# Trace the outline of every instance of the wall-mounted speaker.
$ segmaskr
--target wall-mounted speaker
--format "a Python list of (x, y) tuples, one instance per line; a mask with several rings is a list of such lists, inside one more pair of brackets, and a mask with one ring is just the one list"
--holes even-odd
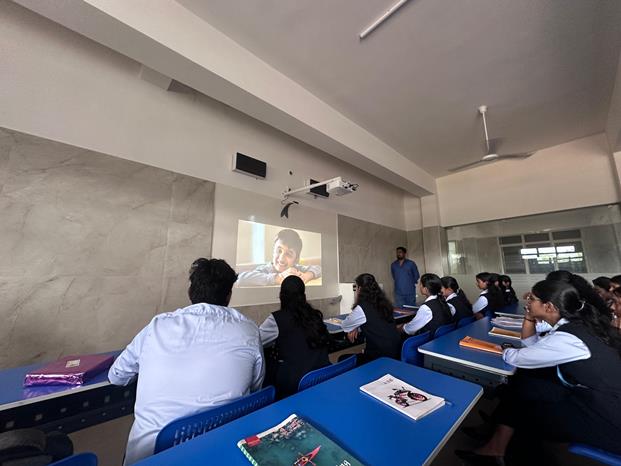
[(238, 152), (233, 157), (233, 163), (232, 170), (236, 172), (241, 173), (258, 178), (264, 179), (266, 176), (267, 164), (262, 161)]
[[(327, 186), (325, 185), (321, 185), (323, 186), (319, 186), (309, 189), (308, 193), (313, 195), (327, 198), (331, 195), (327, 192)], [(311, 178), (308, 184), (310, 185), (320, 182), (317, 180), (315, 180)]]

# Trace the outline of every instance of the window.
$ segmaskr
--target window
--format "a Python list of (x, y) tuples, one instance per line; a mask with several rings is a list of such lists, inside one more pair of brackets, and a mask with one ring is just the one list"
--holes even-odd
[(526, 273), (526, 266), (524, 260), (522, 259), (521, 252), (522, 246), (503, 246), (502, 249), (502, 254), (504, 262), (504, 269), (506, 273), (511, 274), (522, 274)]
[(505, 273), (512, 274), (546, 274), (552, 271), (561, 269), (570, 271), (574, 273), (586, 273), (587, 270), (580, 230), (561, 231), (500, 237), (499, 240)]

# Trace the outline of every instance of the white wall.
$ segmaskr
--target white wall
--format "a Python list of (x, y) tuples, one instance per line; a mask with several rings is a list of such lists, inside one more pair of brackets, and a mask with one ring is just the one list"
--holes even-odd
[(453, 174), (437, 179), (438, 195), (440, 199), (440, 219), (443, 226), (455, 225), (598, 205), (615, 203), (620, 200), (617, 178), (605, 135), (598, 134), (542, 150), (525, 160), (509, 160), (496, 162), (470, 170)]
[[(306, 286), (306, 294), (309, 299), (327, 298), (339, 295), (338, 280), (337, 215), (302, 206), (291, 206), (288, 220), (279, 216), (281, 206), (278, 200), (219, 184), (216, 185), (214, 229), (213, 238), (213, 252), (220, 258), (224, 259), (230, 264), (235, 264), (238, 236), (237, 231), (239, 219), (290, 228), (321, 233), (321, 250), (322, 286)], [(278, 302), (279, 287), (234, 288), (231, 305), (236, 306), (261, 304)]]
[[(404, 201), (403, 191), (207, 97), (169, 92), (140, 79), (138, 63), (9, 2), (0, 2), (0, 77), (0, 126), (213, 181), (276, 198), (287, 187), (301, 187), (307, 178), (325, 179), (340, 175), (361, 185), (358, 192), (345, 197), (327, 200), (304, 199), (306, 205), (405, 230)], [(258, 157), (268, 163), (268, 178), (262, 182), (230, 171), (231, 156), (237, 151)]]

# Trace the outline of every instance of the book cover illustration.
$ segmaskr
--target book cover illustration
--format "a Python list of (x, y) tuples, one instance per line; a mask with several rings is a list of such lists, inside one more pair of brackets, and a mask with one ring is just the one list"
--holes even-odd
[(323, 434), (307, 421), (293, 414), (279, 424), (266, 431), (239, 441), (237, 445), (253, 465), (259, 466), (362, 466), (362, 463)]
[(416, 420), (443, 406), (446, 402), (443, 398), (429, 394), (389, 374), (387, 374), (379, 379), (360, 387), (361, 391), (370, 395), (391, 407)]

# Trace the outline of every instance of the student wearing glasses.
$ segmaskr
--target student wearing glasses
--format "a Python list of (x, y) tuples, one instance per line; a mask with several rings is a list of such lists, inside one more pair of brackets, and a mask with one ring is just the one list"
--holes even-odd
[(361, 364), (382, 357), (400, 358), (401, 346), (401, 338), (394, 321), (392, 304), (387, 298), (372, 274), (364, 273), (355, 278), (355, 301), (352, 311), (341, 324), (344, 331), (348, 333), (348, 338), (353, 344), (361, 330), (366, 340), (366, 347), (363, 354), (358, 356), (358, 363)]
[[(547, 440), (565, 443), (579, 442), (617, 454), (621, 454), (621, 411), (619, 407), (621, 403), (621, 337), (610, 325), (610, 319), (582, 300), (575, 288), (564, 282), (547, 280), (535, 284), (527, 301), (527, 311), (522, 332), (523, 349), (505, 349), (502, 357), (506, 362), (522, 369), (510, 381), (493, 416), (496, 426), (493, 435), (483, 446), (473, 451), (456, 451), (457, 455), (471, 464), (504, 464), (504, 454), (515, 432), (522, 432), (534, 440)], [(532, 369), (553, 368), (554, 377), (536, 377), (528, 375)], [(546, 321), (552, 329), (544, 336), (536, 335), (535, 326), (537, 321)]]

